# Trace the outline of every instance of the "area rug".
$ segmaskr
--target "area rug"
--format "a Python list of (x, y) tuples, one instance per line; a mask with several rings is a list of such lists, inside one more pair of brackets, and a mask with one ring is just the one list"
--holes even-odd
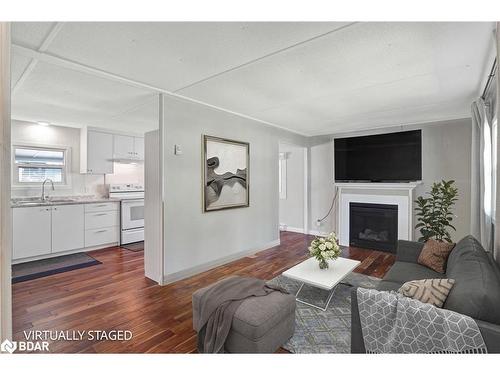
[[(351, 323), (351, 316), (350, 293), (352, 287), (376, 288), (381, 279), (356, 273), (351, 273), (337, 287), (328, 308), (325, 312), (298, 302), (296, 308), (296, 325), (295, 332), (291, 339), (283, 345), (284, 349), (290, 352), (303, 354), (314, 353), (350, 353)], [(314, 287), (304, 286), (300, 298), (317, 305), (324, 306), (328, 292)], [(270, 281), (270, 284), (281, 286), (290, 293), (295, 295), (300, 286), (300, 283), (280, 275)]]
[(78, 253), (34, 261), (12, 265), (12, 283), (16, 283), (36, 279), (47, 276), (60, 273), (101, 264), (101, 262), (85, 253)]
[(144, 241), (140, 241), (142, 242), (138, 242), (122, 245), (121, 246), (121, 247), (127, 250), (134, 251), (134, 252), (143, 251), (144, 249)]

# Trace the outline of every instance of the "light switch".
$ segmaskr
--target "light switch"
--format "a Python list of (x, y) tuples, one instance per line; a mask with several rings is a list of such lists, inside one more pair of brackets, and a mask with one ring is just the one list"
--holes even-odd
[(176, 144), (174, 147), (174, 154), (177, 155), (182, 155), (182, 151), (181, 146)]

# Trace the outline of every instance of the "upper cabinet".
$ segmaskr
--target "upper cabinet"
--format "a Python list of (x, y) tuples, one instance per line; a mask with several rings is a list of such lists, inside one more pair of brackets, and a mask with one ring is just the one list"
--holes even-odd
[(144, 160), (144, 138), (142, 137), (134, 137), (134, 147), (135, 155), (138, 160)]
[(83, 128), (81, 131), (80, 160), (80, 172), (90, 174), (113, 174), (113, 134)]
[(134, 137), (132, 136), (118, 135), (113, 135), (113, 140), (114, 150), (113, 155), (115, 159), (130, 159), (134, 158)]
[(113, 162), (123, 160), (135, 160), (139, 161), (144, 160), (144, 138), (132, 135), (116, 134), (99, 129), (87, 128), (81, 129), (81, 142), (80, 155), (81, 153), (80, 167), (81, 173), (92, 174), (113, 174)]
[(144, 160), (144, 137), (139, 137), (126, 135), (114, 134), (113, 136), (114, 152), (113, 150), (114, 159), (119, 160)]

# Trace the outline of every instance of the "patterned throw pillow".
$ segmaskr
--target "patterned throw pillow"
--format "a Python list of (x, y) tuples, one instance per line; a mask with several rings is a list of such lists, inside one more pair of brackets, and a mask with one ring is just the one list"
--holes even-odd
[(423, 279), (421, 280), (417, 280), (409, 281), (403, 284), (397, 292), (400, 293), (407, 297), (418, 300), (424, 303), (428, 303), (440, 308), (442, 307), (449, 293), (455, 282), (455, 279)]
[(454, 243), (450, 243), (437, 241), (433, 239), (430, 239), (426, 241), (418, 259), (418, 263), (432, 269), (437, 272), (441, 273), (445, 273), (447, 260), (450, 253), (453, 249), (455, 245)]

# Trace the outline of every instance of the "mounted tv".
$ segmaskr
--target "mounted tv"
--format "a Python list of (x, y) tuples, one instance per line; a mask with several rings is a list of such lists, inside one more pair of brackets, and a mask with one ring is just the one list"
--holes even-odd
[(368, 136), (334, 139), (335, 157), (335, 182), (405, 182), (422, 180), (422, 169), (421, 130), (416, 130)]

